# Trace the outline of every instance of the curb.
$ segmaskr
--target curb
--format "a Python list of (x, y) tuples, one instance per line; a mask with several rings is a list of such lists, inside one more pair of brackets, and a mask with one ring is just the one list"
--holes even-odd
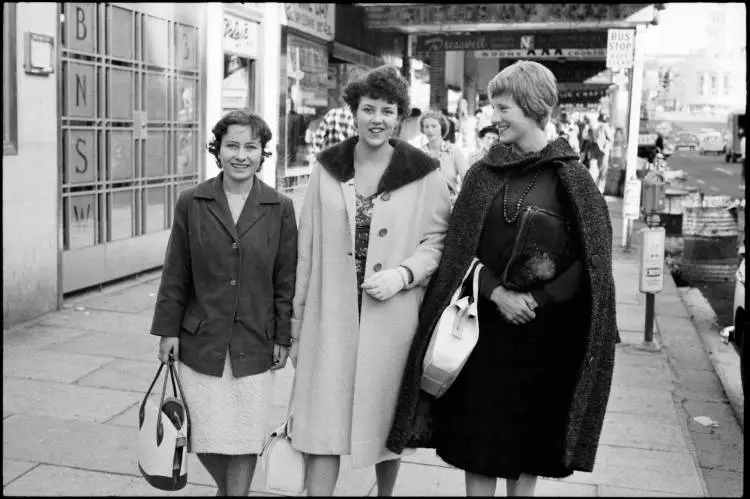
[(721, 338), (716, 313), (698, 288), (677, 288), (678, 294), (686, 308), (690, 318), (701, 341), (714, 370), (720, 381), (733, 409), (740, 428), (744, 431), (744, 396), (741, 384), (740, 369), (740, 358), (732, 345), (724, 343)]

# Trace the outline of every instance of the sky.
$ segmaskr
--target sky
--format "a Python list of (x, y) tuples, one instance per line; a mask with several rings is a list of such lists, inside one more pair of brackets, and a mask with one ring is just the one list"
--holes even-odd
[(688, 54), (702, 47), (705, 43), (705, 31), (707, 23), (706, 7), (711, 4), (697, 3), (667, 3), (664, 11), (660, 11), (659, 24), (655, 26), (649, 26), (644, 35), (645, 41), (645, 55), (676, 54)]

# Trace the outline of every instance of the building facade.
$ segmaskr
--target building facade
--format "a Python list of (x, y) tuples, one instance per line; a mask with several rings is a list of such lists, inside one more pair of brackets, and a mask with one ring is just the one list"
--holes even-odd
[[(273, 131), (279, 128), (279, 58), (283, 4), (147, 3), (3, 3), (3, 120), (3, 296), (4, 328), (59, 308), (63, 296), (162, 266), (175, 205), (180, 192), (219, 172), (206, 148), (212, 127), (227, 110), (248, 107), (266, 118)], [(276, 154), (267, 160), (260, 178), (275, 185)]]

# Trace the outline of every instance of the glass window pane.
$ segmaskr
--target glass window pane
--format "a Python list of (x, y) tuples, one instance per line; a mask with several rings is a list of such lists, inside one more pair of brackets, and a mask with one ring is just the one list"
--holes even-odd
[(167, 192), (166, 187), (156, 187), (147, 189), (146, 193), (145, 212), (145, 233), (151, 233), (165, 230), (166, 226), (166, 209), (167, 203), (166, 196)]
[(65, 132), (68, 138), (65, 160), (65, 178), (63, 182), (73, 184), (90, 183), (95, 181), (96, 160), (95, 147), (95, 132), (92, 130), (78, 130), (74, 129)]
[(65, 10), (66, 14), (65, 20), (66, 46), (68, 49), (86, 53), (95, 53), (96, 31), (95, 27), (96, 19), (96, 3), (68, 3)]
[(112, 68), (110, 74), (109, 116), (113, 118), (132, 119), (132, 114), (134, 107), (134, 81), (133, 72), (126, 70), (115, 69)]
[(177, 69), (185, 71), (190, 71), (197, 70), (197, 56), (198, 30), (184, 25), (176, 24), (176, 43)]
[(197, 172), (197, 158), (196, 154), (197, 134), (195, 130), (176, 130), (177, 137), (176, 146), (176, 165), (175, 174), (180, 175), (189, 174)]
[(133, 215), (134, 211), (132, 191), (110, 193), (110, 198), (108, 214), (109, 241), (113, 241), (125, 239), (133, 237)]
[(195, 97), (197, 94), (196, 80), (178, 79), (176, 83), (175, 108), (177, 115), (176, 120), (181, 123), (190, 123), (195, 122), (197, 118), (195, 110)]
[(160, 131), (149, 131), (146, 144), (146, 177), (155, 177), (167, 175), (166, 138), (166, 132)]
[(146, 74), (147, 98), (147, 103), (148, 117), (149, 121), (167, 121), (167, 83), (164, 76), (155, 74)]
[(110, 48), (111, 54), (116, 57), (132, 60), (134, 58), (133, 54), (134, 48), (134, 38), (133, 15), (132, 11), (111, 5), (109, 26)]
[(94, 245), (96, 240), (96, 215), (95, 194), (87, 195), (73, 196), (65, 199), (64, 207), (65, 211), (64, 215), (67, 222), (66, 233), (64, 240), (68, 241), (67, 249), (72, 249), (88, 247)]
[(64, 69), (66, 76), (66, 87), (64, 107), (64, 112), (67, 117), (88, 117), (90, 118), (95, 116), (95, 101), (96, 89), (95, 68), (91, 65), (80, 63), (64, 63)]
[(132, 131), (110, 131), (109, 157), (110, 161), (109, 176), (109, 180), (115, 180), (132, 179), (134, 176), (133, 153), (133, 145), (134, 143)]
[(168, 63), (168, 45), (167, 22), (147, 15), (144, 20), (144, 56), (147, 62), (162, 67), (166, 67)]

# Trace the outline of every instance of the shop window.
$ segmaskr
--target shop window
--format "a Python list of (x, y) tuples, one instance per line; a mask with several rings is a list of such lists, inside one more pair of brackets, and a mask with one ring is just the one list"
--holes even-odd
[(701, 75), (699, 78), (699, 86), (698, 91), (701, 96), (705, 95), (705, 81), (706, 83), (705, 75)]
[(716, 95), (717, 91), (717, 83), (718, 77), (714, 74), (713, 73), (710, 77), (710, 89), (711, 95)]
[(729, 95), (730, 93), (731, 81), (730, 77), (730, 73), (726, 72), (723, 76), (723, 91), (724, 95)]
[(16, 3), (5, 3), (3, 7), (3, 130), (3, 155), (18, 155), (17, 127), (18, 129), (17, 116), (16, 50)]
[(254, 92), (255, 80), (254, 75), (255, 67), (254, 60), (236, 55), (230, 54), (224, 54), (224, 77), (222, 85), (222, 104), (223, 114), (233, 110), (242, 109), (246, 108), (255, 111), (255, 99)]

